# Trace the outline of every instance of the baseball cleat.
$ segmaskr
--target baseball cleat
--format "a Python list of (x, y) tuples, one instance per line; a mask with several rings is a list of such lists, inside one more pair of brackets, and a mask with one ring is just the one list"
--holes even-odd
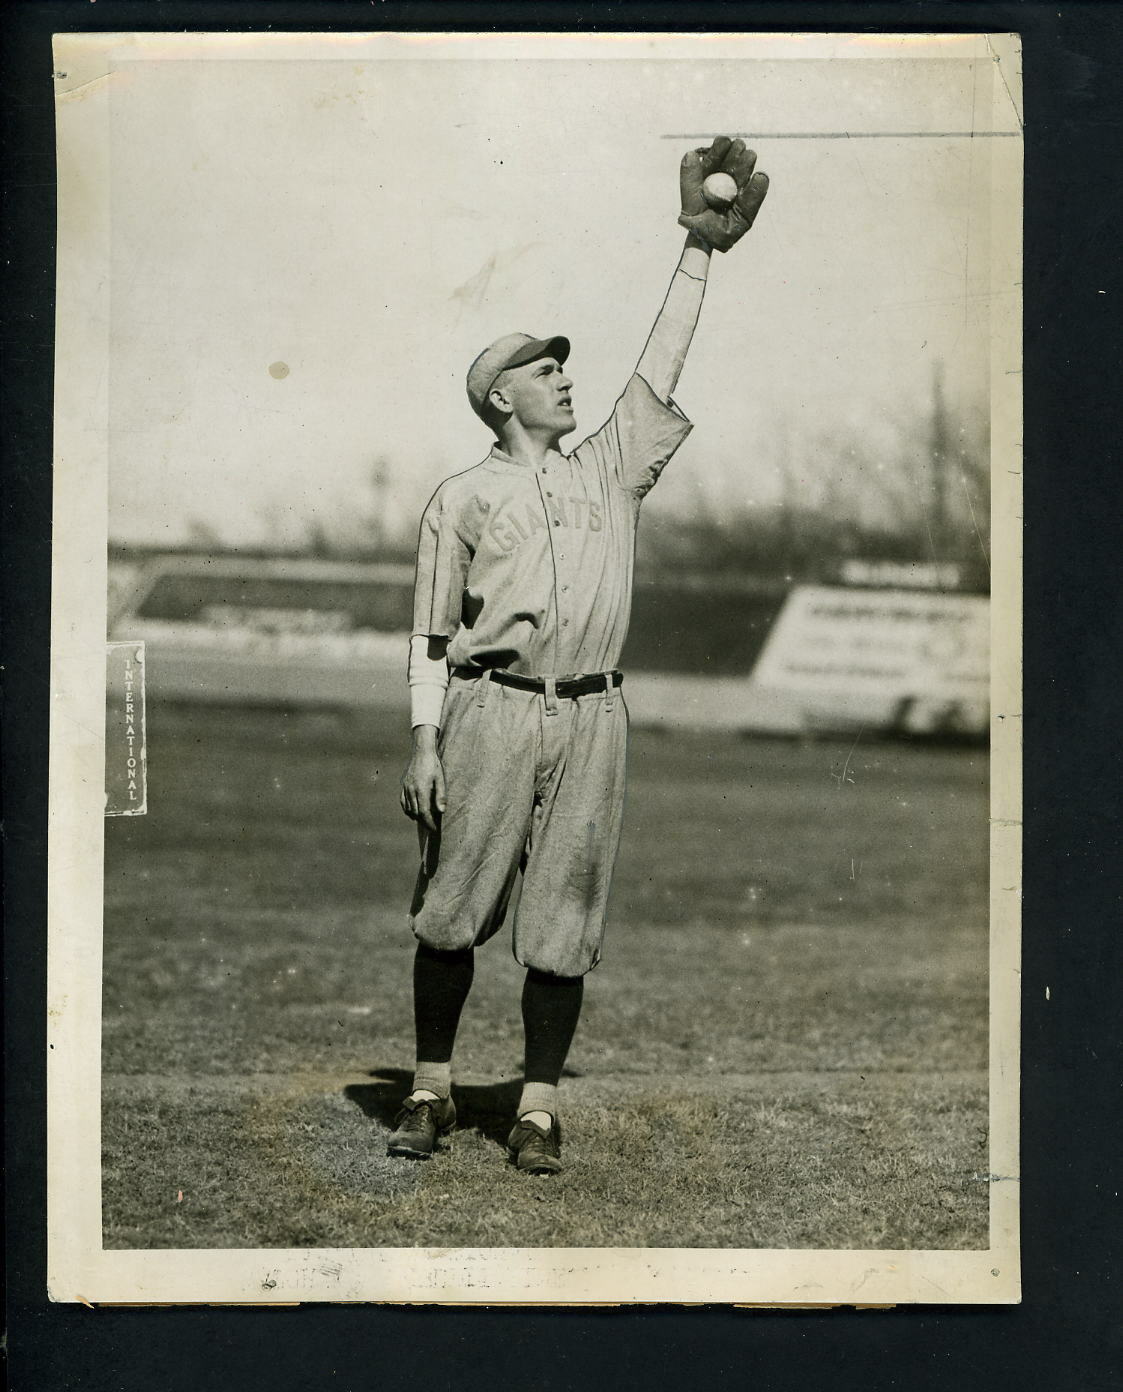
[(407, 1097), (395, 1120), (395, 1129), (389, 1138), (386, 1152), (390, 1155), (424, 1160), (432, 1155), (439, 1137), (444, 1136), (453, 1130), (456, 1120), (455, 1106), (450, 1098), (438, 1099)]
[(543, 1175), (558, 1173), (564, 1168), (560, 1158), (560, 1125), (555, 1117), (549, 1130), (521, 1117), (509, 1135), (507, 1144), (510, 1158), (520, 1170), (527, 1173)]

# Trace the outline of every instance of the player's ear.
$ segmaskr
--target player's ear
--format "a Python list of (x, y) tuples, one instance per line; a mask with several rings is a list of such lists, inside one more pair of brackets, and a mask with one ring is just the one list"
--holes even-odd
[(513, 410), (513, 403), (510, 396), (501, 384), (495, 384), (490, 389), (488, 395), (489, 406), (502, 417), (509, 416)]
[(498, 437), (513, 414), (513, 404), (500, 386), (493, 385), (489, 392), (481, 413), (484, 422)]

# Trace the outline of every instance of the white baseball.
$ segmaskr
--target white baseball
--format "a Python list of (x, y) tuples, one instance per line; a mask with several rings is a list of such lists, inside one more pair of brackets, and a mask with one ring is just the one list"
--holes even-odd
[(704, 181), (702, 188), (703, 195), (710, 206), (717, 209), (728, 207), (735, 199), (738, 193), (738, 186), (733, 177), (727, 173), (718, 171), (708, 176)]

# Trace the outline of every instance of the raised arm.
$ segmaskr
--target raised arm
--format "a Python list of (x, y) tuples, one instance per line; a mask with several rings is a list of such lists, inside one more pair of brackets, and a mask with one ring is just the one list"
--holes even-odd
[(700, 313), (709, 267), (711, 248), (694, 234), (690, 234), (659, 314), (635, 370), (664, 403), (669, 400), (677, 385)]
[[(752, 225), (768, 190), (768, 176), (755, 171), (756, 155), (740, 141), (719, 136), (710, 147), (689, 151), (680, 164), (681, 211), (678, 222), (688, 229), (687, 241), (666, 297), (636, 369), (660, 399), (667, 402), (676, 387), (698, 319), (707, 280), (711, 250), (728, 251)], [(711, 174), (727, 175), (736, 191), (730, 201), (719, 201), (703, 187)]]

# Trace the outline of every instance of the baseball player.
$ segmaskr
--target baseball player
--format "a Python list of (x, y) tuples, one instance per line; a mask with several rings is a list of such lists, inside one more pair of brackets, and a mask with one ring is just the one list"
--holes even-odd
[[(467, 393), (473, 410), (496, 436), (485, 460), (443, 481), (427, 506), (420, 527), (410, 664), (413, 753), (402, 779), (401, 805), (420, 824), (421, 864), (409, 918), (414, 935), (415, 1074), (388, 1145), (389, 1154), (423, 1159), (455, 1125), (450, 1063), (459, 1019), (473, 979), (474, 951), (501, 928), (520, 870), (523, 880), (513, 926), (513, 953), (526, 970), (522, 999), (525, 1046), (524, 1083), (507, 1149), (519, 1169), (543, 1175), (561, 1170), (558, 1084), (581, 1010), (584, 977), (600, 959), (609, 887), (621, 829), (627, 724), (618, 663), (629, 621), (635, 531), (641, 502), (692, 426), (671, 399), (698, 318), (713, 248), (727, 252), (752, 225), (769, 185), (742, 141), (722, 137), (681, 161), (679, 223), (688, 230), (685, 248), (639, 363), (606, 424), (569, 454), (559, 446), (575, 426), (568, 339), (511, 333), (484, 349), (467, 372)], [(733, 201), (707, 201), (719, 172)]]

